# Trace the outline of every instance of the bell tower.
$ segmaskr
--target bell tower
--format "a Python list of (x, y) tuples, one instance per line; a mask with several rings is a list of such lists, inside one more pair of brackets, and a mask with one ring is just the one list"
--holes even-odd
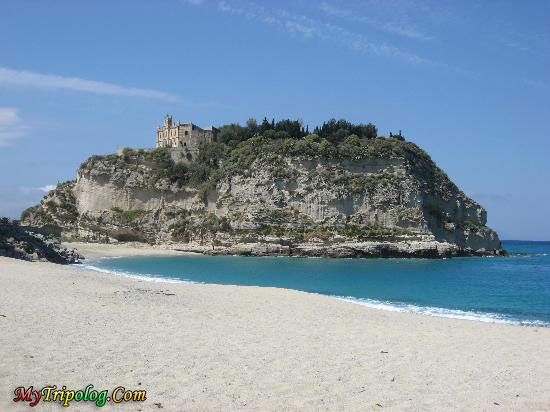
[(167, 114), (164, 118), (164, 126), (165, 128), (169, 128), (172, 127), (172, 116)]

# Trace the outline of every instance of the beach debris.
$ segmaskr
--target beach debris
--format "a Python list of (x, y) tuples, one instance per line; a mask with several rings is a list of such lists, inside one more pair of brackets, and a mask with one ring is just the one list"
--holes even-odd
[(376, 403), (376, 406), (381, 407), (383, 407), (380, 403)]
[(395, 381), (395, 377), (392, 377), (391, 382), (394, 382)]
[(388, 354), (390, 352), (382, 350), (380, 353), (384, 354)]
[(157, 408), (162, 409), (163, 407), (161, 403), (160, 402), (158, 403), (154, 403), (155, 406), (157, 406)]
[(0, 317), (2, 317), (6, 318), (7, 316), (3, 314), (0, 314)]
[(500, 404), (496, 402), (492, 402), (495, 403), (493, 404), (499, 406)]
[[(169, 291), (159, 290), (160, 291), (156, 291), (156, 293), (157, 295), (162, 294), (166, 296), (175, 296), (175, 293), (170, 293)], [(150, 291), (152, 290), (147, 290)]]

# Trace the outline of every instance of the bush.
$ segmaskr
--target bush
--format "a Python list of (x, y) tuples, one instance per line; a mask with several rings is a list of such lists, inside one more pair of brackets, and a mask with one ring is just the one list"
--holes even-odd
[(127, 229), (120, 229), (109, 232), (109, 236), (119, 241), (124, 242), (135, 242), (148, 243), (148, 239), (145, 233), (137, 230)]
[(332, 234), (325, 228), (319, 228), (321, 229), (317, 229), (304, 233), (303, 238), (303, 240), (307, 242), (315, 238), (320, 239), (324, 241), (329, 241), (332, 236)]
[(139, 209), (137, 210), (123, 210), (117, 207), (115, 207), (110, 210), (114, 213), (114, 218), (120, 223), (124, 225), (130, 225), (136, 223), (136, 220), (140, 219), (147, 214), (147, 211)]
[(343, 119), (336, 121), (336, 119), (331, 119), (327, 122), (324, 122), (320, 128), (316, 126), (314, 133), (318, 134), (322, 138), (324, 138), (333, 143), (338, 143), (343, 141), (348, 136), (354, 134), (361, 138), (369, 139), (373, 139), (377, 137), (377, 129), (372, 123), (364, 124), (353, 124)]
[(35, 205), (24, 210), (21, 214), (20, 219), (21, 221), (25, 221), (28, 219), (32, 218), (33, 215), (37, 212), (40, 207), (40, 205)]
[(219, 142), (223, 143), (227, 143), (232, 140), (239, 141), (245, 140), (251, 137), (248, 129), (243, 127), (238, 124), (232, 123), (234, 124), (224, 125), (219, 128), (219, 132), (217, 138)]

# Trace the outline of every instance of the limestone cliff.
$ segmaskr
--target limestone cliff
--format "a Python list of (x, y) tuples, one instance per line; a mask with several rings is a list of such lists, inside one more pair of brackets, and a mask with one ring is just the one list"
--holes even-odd
[(40, 204), (24, 212), (22, 218), (27, 224), (60, 226), (64, 236), (97, 241), (138, 241), (169, 244), (176, 248), (216, 254), (229, 253), (233, 254), (354, 257), (363, 256), (411, 256), (426, 257), (499, 254), (501, 247), (497, 234), (486, 226), (486, 211), (457, 188), (424, 151), (412, 143), (395, 138), (349, 139), (337, 146), (331, 146), (314, 135), (298, 141), (290, 139), (275, 141), (259, 137), (231, 145), (216, 143), (202, 146), (199, 155), (191, 159), (178, 149), (125, 150), (116, 155), (90, 157), (78, 170), (76, 181), (61, 184), (44, 198)]

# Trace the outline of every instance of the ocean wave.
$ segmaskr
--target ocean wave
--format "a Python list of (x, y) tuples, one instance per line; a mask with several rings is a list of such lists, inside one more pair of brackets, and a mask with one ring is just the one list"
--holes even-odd
[(496, 323), (535, 327), (550, 327), (550, 323), (538, 320), (528, 320), (516, 319), (502, 314), (485, 312), (462, 311), (462, 310), (406, 304), (365, 298), (359, 298), (348, 296), (333, 296), (337, 299), (377, 309), (396, 312), (421, 314), (422, 315), (484, 322), (489, 323)]
[(200, 282), (192, 281), (187, 279), (175, 278), (163, 277), (153, 274), (138, 274), (130, 272), (120, 271), (116, 271), (114, 270), (101, 268), (93, 265), (85, 264), (79, 264), (73, 266), (102, 273), (110, 274), (124, 277), (134, 279), (151, 282), (173, 283), (192, 284), (199, 284), (204, 282)]
[(547, 253), (527, 252), (511, 252), (507, 255), (510, 257), (521, 257), (525, 258), (534, 257), (543, 257), (548, 255)]

